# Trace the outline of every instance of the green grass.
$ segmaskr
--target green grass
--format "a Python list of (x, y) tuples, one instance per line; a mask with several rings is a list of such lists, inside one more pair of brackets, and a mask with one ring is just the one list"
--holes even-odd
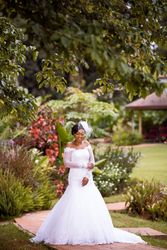
[(106, 203), (110, 203), (121, 202), (126, 200), (124, 195), (123, 194), (119, 194), (117, 195), (113, 195), (108, 197), (104, 197), (104, 199)]
[[(136, 216), (133, 217), (126, 214), (120, 213), (112, 213), (114, 212), (110, 213), (115, 227), (149, 227), (156, 230), (160, 231), (167, 234), (167, 223), (162, 221), (157, 222), (157, 221), (146, 220)], [(162, 239), (154, 237), (148, 237), (144, 236), (146, 237), (142, 237), (145, 241), (151, 245), (164, 248), (167, 249), (167, 239), (166, 237)]]
[(50, 250), (51, 248), (47, 246), (40, 244), (34, 244), (29, 241), (30, 235), (18, 229), (15, 225), (10, 223), (11, 224), (1, 225), (0, 226), (0, 250)]
[(149, 180), (149, 181), (153, 179), (167, 185), (167, 145), (163, 144), (159, 144), (159, 145), (156, 144), (152, 146), (139, 147), (135, 147), (134, 151), (137, 151), (142, 153), (141, 158), (140, 158), (138, 166), (134, 168), (133, 172), (131, 176), (134, 178), (137, 178), (143, 180)]
[(112, 217), (113, 223), (115, 227), (150, 227), (154, 229), (162, 232), (167, 234), (167, 222), (161, 221), (153, 221), (144, 219), (138, 216), (131, 216), (127, 214), (123, 213), (111, 212), (110, 213)]

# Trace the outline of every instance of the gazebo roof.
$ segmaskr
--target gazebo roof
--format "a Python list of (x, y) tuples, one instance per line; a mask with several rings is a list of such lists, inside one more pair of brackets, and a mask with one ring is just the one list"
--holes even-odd
[(162, 96), (158, 96), (154, 93), (153, 93), (149, 95), (144, 99), (145, 98), (141, 98), (126, 105), (126, 108), (134, 110), (167, 110), (167, 88), (166, 88), (161, 95)]

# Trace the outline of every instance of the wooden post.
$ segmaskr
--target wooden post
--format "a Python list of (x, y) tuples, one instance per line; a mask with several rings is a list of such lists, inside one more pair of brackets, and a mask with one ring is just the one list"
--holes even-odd
[(132, 113), (131, 116), (132, 114), (131, 118), (132, 130), (132, 132), (134, 132), (134, 125), (135, 127), (134, 120), (134, 111), (132, 109)]
[(138, 126), (139, 130), (139, 134), (142, 135), (142, 112), (140, 109), (138, 112), (138, 124), (139, 122)]

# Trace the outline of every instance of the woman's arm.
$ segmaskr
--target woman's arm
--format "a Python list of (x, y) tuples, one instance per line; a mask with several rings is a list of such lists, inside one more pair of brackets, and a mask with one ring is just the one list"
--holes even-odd
[(93, 151), (91, 146), (90, 143), (88, 147), (89, 153), (89, 159), (88, 168), (91, 168), (92, 169), (95, 164), (95, 161)]
[[(87, 178), (89, 179), (91, 176), (91, 170), (93, 169), (95, 162), (93, 151), (91, 146), (89, 143), (88, 147), (89, 155), (89, 161), (87, 165), (87, 167), (88, 171), (85, 177), (84, 178), (86, 177)], [(87, 184), (86, 182), (85, 186)]]
[(88, 184), (89, 180), (91, 177), (91, 170), (93, 169), (95, 162), (94, 156), (92, 148), (90, 144), (88, 144), (87, 148), (88, 146), (89, 156), (89, 161), (87, 165), (87, 170), (88, 168), (87, 174), (86, 174), (84, 178), (83, 176), (82, 182), (82, 186), (84, 186)]

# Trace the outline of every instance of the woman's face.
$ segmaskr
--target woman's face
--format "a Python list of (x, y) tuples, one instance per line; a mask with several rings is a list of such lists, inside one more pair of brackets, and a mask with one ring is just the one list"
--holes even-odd
[(85, 131), (83, 129), (79, 129), (77, 133), (74, 135), (75, 139), (78, 143), (82, 143), (82, 142), (85, 138)]

